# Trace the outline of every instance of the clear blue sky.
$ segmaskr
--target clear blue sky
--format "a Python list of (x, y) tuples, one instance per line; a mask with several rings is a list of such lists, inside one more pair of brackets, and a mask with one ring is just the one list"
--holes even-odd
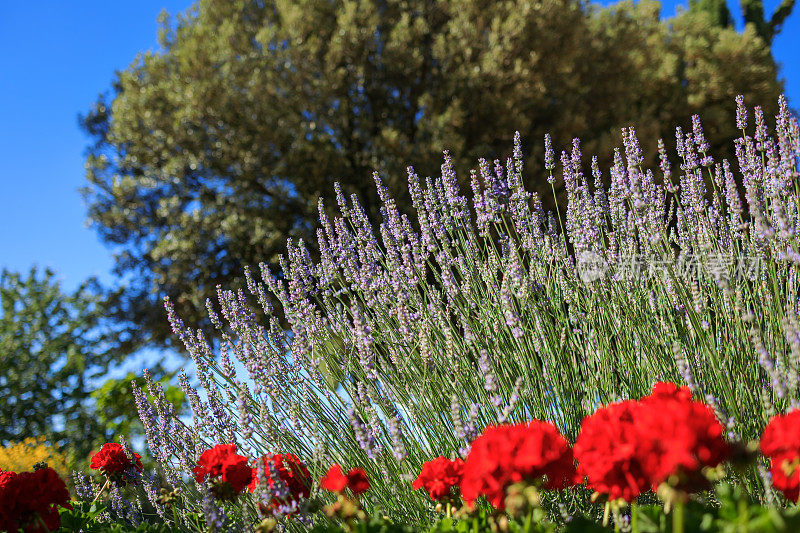
[[(77, 114), (88, 110), (98, 94), (108, 89), (115, 70), (124, 69), (139, 51), (156, 48), (157, 15), (165, 7), (171, 14), (189, 8), (191, 0), (148, 0), (124, 1), (92, 0), (25, 2), (0, 1), (0, 87), (0, 178), (2, 205), (0, 212), (0, 267), (26, 271), (33, 264), (50, 266), (59, 272), (67, 287), (73, 287), (91, 274), (110, 284), (111, 253), (99, 242), (95, 233), (84, 226), (85, 210), (77, 189), (84, 183), (83, 153), (87, 140), (77, 126)], [(800, 101), (800, 60), (796, 56), (800, 49), (800, 14), (795, 12), (774, 44), (774, 54), (783, 67), (782, 76), (787, 80), (787, 93), (794, 108)], [(673, 14), (677, 2), (665, 1), (663, 12), (666, 16)], [(770, 13), (777, 2), (771, 0), (766, 6)], [(738, 14), (738, 7), (732, 5), (733, 12)]]
[(157, 16), (165, 7), (171, 14), (191, 6), (191, 0), (145, 0), (125, 1), (91, 0), (28, 2), (0, 0), (0, 98), (0, 178), (2, 205), (0, 212), (0, 267), (25, 271), (34, 263), (56, 269), (69, 288), (91, 275), (97, 275), (105, 282), (111, 283), (111, 254), (99, 241), (94, 231), (84, 227), (85, 209), (77, 189), (84, 184), (83, 151), (88, 141), (77, 125), (77, 114), (86, 112), (99, 94), (109, 88), (114, 72), (128, 66), (139, 51), (156, 48)]

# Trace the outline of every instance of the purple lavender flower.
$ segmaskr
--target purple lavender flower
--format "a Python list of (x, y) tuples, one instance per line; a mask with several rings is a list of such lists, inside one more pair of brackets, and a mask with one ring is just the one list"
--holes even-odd
[(737, 105), (736, 112), (736, 123), (738, 129), (744, 131), (747, 126), (747, 110), (744, 104), (744, 99), (743, 95), (737, 95), (735, 99)]
[(552, 172), (555, 168), (555, 154), (553, 148), (551, 139), (550, 134), (545, 134), (545, 169), (549, 171), (551, 175), (548, 179), (548, 182), (553, 183)]
[[(245, 270), (246, 290), (218, 290), (217, 302), (206, 302), (214, 336), (186, 327), (165, 301), (173, 331), (194, 361), (198, 389), (183, 373), (179, 379), (192, 410), (192, 421), (174, 411), (155, 382), (135, 396), (149, 446), (169, 482), (178, 485), (200, 452), (215, 442), (235, 442), (255, 455), (274, 450), (295, 450), (320, 463), (355, 458), (376, 475), (377, 491), (395, 491), (402, 477), (391, 461), (417, 461), (434, 446), (455, 448), (440, 453), (465, 452), (482, 424), (535, 417), (551, 419), (571, 433), (577, 431), (583, 415), (602, 400), (631, 395), (620, 375), (638, 382), (666, 374), (676, 376), (696, 392), (714, 391), (721, 413), (736, 407), (742, 390), (765, 388), (760, 402), (748, 401), (748, 416), (800, 403), (800, 310), (797, 236), (800, 231), (800, 204), (796, 187), (800, 149), (800, 127), (782, 98), (773, 133), (768, 130), (762, 109), (755, 109), (755, 136), (745, 133), (735, 142), (736, 163), (714, 162), (699, 117), (693, 117), (690, 132), (676, 128), (678, 164), (671, 164), (665, 142), (658, 141), (658, 167), (647, 168), (644, 151), (632, 128), (623, 129), (623, 146), (614, 150), (612, 167), (601, 170), (598, 157), (591, 157), (591, 180), (584, 173), (580, 142), (561, 154), (566, 205), (558, 213), (544, 208), (540, 196), (526, 190), (520, 134), (515, 134), (512, 157), (482, 160), (470, 174), (471, 198), (460, 190), (453, 159), (445, 152), (440, 175), (421, 179), (408, 167), (409, 210), (401, 212), (379, 175), (372, 176), (380, 203), (367, 210), (357, 197), (334, 187), (340, 214), (332, 215), (320, 201), (316, 246), (298, 239), (288, 240), (286, 254), (261, 268), (260, 280)], [(582, 284), (582, 258), (593, 257), (609, 274)], [(555, 152), (549, 135), (545, 137), (545, 178), (554, 186)], [(210, 509), (212, 527), (235, 527), (233, 521)], [(711, 272), (709, 263), (721, 257), (736, 260), (737, 265)], [(742, 97), (737, 99), (737, 126), (746, 129), (747, 114)], [(731, 422), (727, 430), (745, 436), (749, 421)], [(666, 341), (674, 346), (671, 361), (659, 357)], [(276, 511), (280, 515), (303, 510), (289, 503)], [(257, 319), (249, 300), (264, 310), (265, 319)], [(685, 258), (704, 268), (683, 271)], [(750, 257), (769, 267), (745, 268)], [(381, 221), (370, 220), (366, 212), (380, 212)], [(441, 430), (459, 440), (439, 440)]]

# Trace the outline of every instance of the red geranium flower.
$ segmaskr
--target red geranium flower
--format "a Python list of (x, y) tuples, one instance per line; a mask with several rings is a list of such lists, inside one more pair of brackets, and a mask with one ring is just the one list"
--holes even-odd
[(12, 493), (12, 489), (17, 492), (13, 487), (15, 483), (16, 473), (0, 470), (0, 531), (16, 531), (20, 528), (17, 524), (17, 516), (18, 512), (16, 509), (17, 504)]
[(226, 500), (231, 500), (251, 482), (252, 476), (252, 468), (248, 466), (247, 459), (243, 456), (236, 454), (236, 444), (222, 444), (205, 451), (198, 461), (198, 465), (192, 469), (196, 482), (201, 483), (207, 479), (212, 482), (212, 491), (217, 499)]
[(69, 502), (69, 493), (64, 482), (53, 469), (46, 467), (30, 472), (16, 473), (0, 472), (0, 530), (15, 531), (23, 529), (27, 532), (37, 533), (46, 531), (42, 524), (50, 531), (58, 530), (61, 524), (58, 506), (71, 509)]
[(653, 385), (651, 393), (647, 398), (651, 399), (672, 400), (691, 401), (692, 397), (691, 390), (687, 387), (682, 387), (670, 382), (658, 382)]
[(682, 491), (691, 492), (707, 488), (709, 482), (702, 474), (703, 467), (715, 467), (730, 456), (731, 448), (724, 438), (724, 429), (709, 406), (691, 399), (691, 393), (688, 388), (669, 383), (656, 383), (651, 394), (638, 402), (629, 400), (606, 406), (584, 420), (574, 448), (580, 474), (586, 477), (588, 487), (613, 499), (632, 501), (649, 488), (655, 490), (662, 483), (668, 481)]
[[(265, 478), (270, 488), (274, 487), (275, 481), (272, 477), (269, 466), (269, 461), (273, 463), (281, 482), (287, 487), (289, 495), (283, 499), (273, 498), (271, 502), (271, 509), (275, 509), (281, 504), (292, 504), (310, 496), (311, 475), (309, 471), (302, 461), (292, 454), (286, 454), (266, 455), (262, 457), (264, 466), (262, 470)], [(250, 492), (254, 492), (259, 482), (257, 468), (252, 468), (252, 478), (248, 487)]]
[(435, 459), (424, 463), (420, 472), (417, 478), (412, 484), (412, 488), (416, 490), (423, 488), (427, 491), (431, 499), (436, 500), (443, 500), (451, 496), (453, 488), (458, 489), (463, 476), (464, 466), (464, 461), (460, 459), (453, 460), (440, 456)]
[(342, 470), (340, 465), (334, 463), (320, 480), (320, 487), (333, 492), (342, 493), (348, 487), (354, 494), (358, 495), (365, 492), (369, 489), (369, 481), (365, 471), (360, 468), (353, 468), (345, 475)]
[(762, 435), (760, 446), (762, 453), (771, 460), (771, 469), (773, 485), (784, 493), (787, 499), (797, 503), (800, 493), (800, 410), (794, 410), (786, 414), (774, 416), (769, 422)]
[(137, 453), (133, 453), (133, 460), (128, 456), (123, 446), (117, 443), (105, 443), (100, 450), (91, 457), (90, 467), (94, 470), (98, 470), (105, 475), (116, 480), (123, 481), (130, 480), (132, 471), (142, 472), (143, 468), (141, 461), (141, 456)]
[(582, 421), (580, 432), (574, 446), (575, 457), (578, 462), (578, 473), (587, 479), (587, 487), (608, 496), (610, 500), (623, 499), (630, 502), (650, 486), (650, 480), (639, 452), (643, 442), (643, 436), (638, 429), (636, 421), (637, 415), (642, 408), (638, 402), (629, 400), (602, 407)]
[(463, 477), (460, 486), (463, 497), (470, 504), (480, 496), (484, 496), (495, 507), (503, 509), (505, 505), (505, 490), (512, 484), (519, 482), (544, 482), (544, 488), (558, 490), (571, 485), (575, 478), (573, 453), (566, 439), (552, 423), (535, 420), (523, 424), (490, 426), (473, 442), (464, 466)]
[(370, 486), (369, 480), (365, 471), (360, 468), (352, 468), (347, 475), (347, 486), (355, 495), (359, 495), (367, 491)]
[(687, 492), (707, 489), (710, 482), (701, 474), (704, 467), (715, 467), (730, 457), (732, 448), (724, 439), (725, 431), (709, 405), (691, 399), (691, 393), (687, 387), (679, 387), (671, 383), (655, 383), (651, 395), (640, 400), (644, 407), (641, 411), (640, 430), (652, 437), (649, 446), (643, 447), (641, 451), (646, 454), (644, 460), (651, 479), (651, 485), (654, 490), (660, 484), (673, 478), (673, 486)]
[(329, 469), (325, 475), (320, 480), (320, 487), (329, 491), (341, 493), (347, 488), (347, 479), (342, 470), (340, 465), (334, 464)]

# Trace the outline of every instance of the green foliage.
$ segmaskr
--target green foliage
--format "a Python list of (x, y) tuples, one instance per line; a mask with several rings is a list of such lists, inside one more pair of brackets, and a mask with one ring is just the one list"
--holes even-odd
[(34, 268), (26, 275), (4, 270), (0, 275), (0, 394), (3, 403), (0, 413), (0, 445), (42, 435), (58, 446), (67, 445), (72, 453), (81, 458), (86, 457), (96, 441), (107, 438), (106, 427), (96, 418), (91, 405), (91, 382), (104, 374), (112, 363), (126, 356), (124, 337), (118, 327), (108, 324), (104, 317), (108, 300), (95, 280), (89, 280), (72, 292), (64, 292), (50, 269), (41, 272)]
[(406, 524), (397, 524), (390, 521), (379, 518), (373, 518), (369, 520), (357, 522), (350, 527), (346, 527), (328, 522), (319, 523), (309, 530), (313, 533), (413, 533), (416, 529)]
[(783, 24), (794, 8), (795, 0), (782, 0), (769, 19), (765, 18), (764, 9), (762, 0), (740, 0), (743, 17), (746, 24), (752, 25), (759, 36), (767, 43), (771, 43), (779, 32)]
[[(701, 111), (714, 153), (731, 157), (733, 96), (743, 93), (748, 101), (774, 102), (782, 87), (768, 46), (751, 26), (742, 35), (720, 24), (722, 15), (696, 9), (661, 22), (658, 2), (624, 2), (605, 8), (564, 0), (494, 2), (319, 0), (258, 2), (247, 0), (202, 0), (171, 24), (165, 15), (161, 35), (162, 53), (145, 53), (114, 79), (112, 95), (100, 99), (82, 123), (95, 140), (87, 153), (88, 185), (84, 191), (91, 220), (105, 241), (121, 250), (116, 259), (118, 272), (133, 279), (115, 316), (140, 324), (143, 341), (167, 342), (170, 334), (160, 307), (161, 296), (170, 295), (179, 314), (189, 323), (203, 324), (203, 306), (219, 284), (231, 287), (244, 266), (266, 261), (274, 265), (287, 236), (312, 242), (317, 196), (328, 194), (337, 179), (346, 193), (357, 193), (375, 221), (379, 204), (369, 176), (376, 169), (402, 209), (408, 207), (405, 162), (414, 161), (421, 176), (433, 174), (441, 163), (441, 148), (452, 150), (457, 168), (467, 168), (478, 156), (506, 156), (513, 131), (520, 130), (525, 148), (533, 147), (523, 177), (530, 190), (549, 193), (549, 186), (542, 178), (542, 135), (552, 133), (558, 150), (580, 136), (585, 152), (601, 155), (600, 164), (608, 164), (621, 126), (636, 125), (652, 164), (656, 138), (672, 138), (675, 126)], [(555, 184), (562, 199), (563, 183)]]
[[(133, 398), (132, 383), (137, 377), (134, 373), (129, 373), (121, 379), (108, 379), (98, 388), (91, 392), (91, 397), (94, 402), (94, 412), (99, 422), (113, 435), (131, 436), (144, 434), (144, 429), (138, 415), (135, 404), (130, 400)], [(185, 410), (186, 402), (186, 396), (179, 386), (169, 385), (176, 372), (167, 372), (159, 365), (150, 370), (154, 380), (161, 384), (167, 401), (173, 405), (176, 412), (181, 413)], [(145, 382), (141, 380), (137, 385), (143, 393), (147, 394)]]
[[(611, 515), (607, 526), (582, 516), (559, 522), (551, 520), (542, 509), (534, 509), (528, 514), (515, 518), (500, 512), (477, 511), (471, 515), (459, 518), (440, 516), (434, 525), (426, 529), (376, 516), (363, 521), (356, 521), (346, 524), (315, 516), (313, 527), (305, 529), (314, 533), (412, 533), (420, 530), (429, 533), (485, 533), (501, 531), (507, 533), (599, 533), (626, 530), (635, 533), (668, 533), (678, 531), (682, 533), (787, 533), (800, 531), (800, 507), (792, 506), (787, 508), (755, 504), (741, 489), (722, 483), (706, 498), (694, 498), (682, 509), (673, 508), (667, 512), (662, 505), (635, 505)], [(62, 532), (83, 531), (87, 533), (104, 531), (165, 533), (176, 531), (204, 531), (207, 527), (202, 515), (193, 514), (191, 520), (183, 521), (179, 527), (172, 524), (169, 512), (163, 520), (154, 515), (137, 527), (119, 519), (110, 522), (102, 515), (109, 510), (101, 503), (73, 502), (73, 510), (61, 509)], [(295, 519), (283, 520), (290, 530), (295, 530), (299, 524)], [(675, 527), (676, 516), (682, 516), (682, 526)], [(628, 529), (615, 527), (615, 520), (627, 525)]]
[(61, 527), (60, 531), (66, 532), (103, 533), (107, 532), (116, 533), (170, 533), (182, 530), (164, 524), (144, 522), (135, 526), (119, 521), (110, 522), (100, 518), (107, 509), (105, 505), (95, 502), (72, 502), (72, 509), (60, 509)]
[(696, 11), (705, 12), (710, 18), (712, 23), (718, 27), (727, 28), (733, 25), (733, 20), (726, 0), (690, 0), (690, 9)]
[[(712, 505), (695, 500), (688, 503), (683, 511), (683, 531), (690, 533), (710, 532), (717, 533), (770, 533), (791, 532), (800, 530), (800, 508), (796, 507), (785, 508), (755, 504), (741, 488), (724, 483), (716, 487)], [(659, 533), (673, 531), (676, 512), (666, 513), (661, 505), (637, 506), (633, 512), (633, 530), (642, 533)]]
[(727, 484), (721, 484), (716, 489), (716, 495), (720, 505), (713, 515), (705, 514), (702, 524), (707, 527), (703, 531), (718, 531), (722, 533), (756, 532), (761, 533), (771, 533), (800, 531), (800, 507), (794, 506), (787, 508), (768, 506), (754, 505), (742, 487), (734, 486)]
[[(474, 531), (490, 531), (498, 527), (498, 518), (504, 515), (493, 516), (483, 510), (466, 519), (456, 520), (448, 517), (440, 520), (430, 529), (428, 533), (470, 533)], [(508, 520), (507, 516), (503, 521), (506, 525), (505, 530), (511, 533), (553, 533), (558, 529), (557, 525), (547, 520), (546, 515), (543, 511), (537, 509), (521, 520)], [(593, 531), (595, 524), (591, 523), (585, 523), (581, 519), (581, 524), (594, 527), (586, 531)]]
[[(793, 11), (795, 4), (795, 0), (782, 0), (769, 19), (765, 18), (764, 8), (762, 0), (740, 0), (741, 13), (745, 24), (751, 25), (758, 36), (766, 43), (770, 45), (781, 30), (783, 23)], [(706, 13), (712, 22), (719, 27), (726, 28), (733, 26), (733, 20), (725, 0), (690, 0), (689, 4), (692, 11)]]

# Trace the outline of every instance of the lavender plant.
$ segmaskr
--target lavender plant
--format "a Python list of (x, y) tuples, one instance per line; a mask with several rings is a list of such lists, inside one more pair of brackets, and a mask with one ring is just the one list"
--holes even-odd
[[(156, 383), (149, 381), (152, 403), (133, 388), (150, 449), (172, 484), (181, 485), (201, 452), (216, 443), (233, 443), (254, 459), (266, 453), (291, 452), (304, 460), (317, 478), (331, 462), (365, 469), (374, 484), (366, 507), (415, 524), (429, 522), (432, 505), (409, 486), (424, 461), (439, 455), (464, 456), (472, 439), (488, 424), (537, 418), (551, 421), (574, 439), (582, 419), (603, 403), (646, 394), (657, 379), (683, 383), (712, 404), (734, 439), (756, 439), (772, 414), (798, 404), (800, 361), (800, 311), (798, 263), (800, 129), (784, 98), (772, 132), (758, 106), (751, 125), (741, 96), (735, 120), (743, 133), (736, 143), (737, 162), (717, 161), (710, 155), (699, 118), (693, 117), (691, 131), (676, 128), (677, 166), (672, 165), (663, 141), (659, 141), (660, 168), (646, 168), (634, 128), (623, 129), (623, 145), (614, 152), (614, 165), (604, 174), (593, 157), (587, 166), (577, 139), (557, 158), (549, 138), (545, 138), (549, 183), (563, 180), (568, 202), (565, 213), (548, 212), (522, 182), (523, 155), (519, 135), (507, 162), (481, 160), (470, 176), (471, 196), (460, 189), (450, 155), (445, 151), (440, 176), (422, 179), (409, 166), (407, 179), (414, 210), (401, 213), (376, 173), (373, 177), (382, 203), (382, 222), (375, 228), (356, 197), (346, 198), (337, 186), (338, 216), (330, 218), (321, 199), (316, 262), (305, 243), (289, 240), (278, 273), (262, 263), (259, 272), (245, 271), (247, 291), (218, 289), (218, 301), (206, 303), (214, 335), (187, 327), (165, 302), (173, 330), (193, 359), (200, 390), (180, 378), (192, 408), (192, 421), (179, 420)], [(750, 482), (767, 491), (768, 479), (754, 475)], [(259, 305), (268, 319), (257, 322), (253, 305)], [(185, 491), (204, 491), (190, 483)]]

